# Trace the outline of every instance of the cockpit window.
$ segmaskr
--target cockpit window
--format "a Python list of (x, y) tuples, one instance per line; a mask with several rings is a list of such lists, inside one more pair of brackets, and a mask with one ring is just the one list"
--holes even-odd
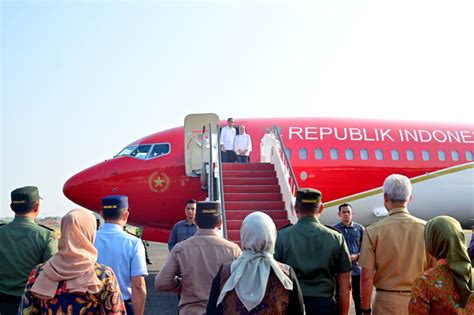
[(135, 144), (134, 146), (130, 146), (125, 148), (116, 155), (115, 157), (125, 156), (129, 156), (131, 152), (133, 152), (136, 148), (137, 147)]
[(149, 152), (152, 145), (140, 145), (134, 149), (130, 154), (131, 157), (134, 157), (139, 159), (143, 159), (143, 160), (147, 158)]
[(125, 156), (133, 157), (138, 159), (145, 160), (152, 159), (164, 155), (168, 154), (170, 151), (170, 143), (158, 143), (156, 144), (151, 144), (135, 145), (129, 146), (123, 149), (116, 157)]
[(170, 151), (170, 144), (168, 143), (162, 143), (158, 144), (154, 144), (149, 156), (148, 159), (150, 159), (164, 155), (169, 153)]

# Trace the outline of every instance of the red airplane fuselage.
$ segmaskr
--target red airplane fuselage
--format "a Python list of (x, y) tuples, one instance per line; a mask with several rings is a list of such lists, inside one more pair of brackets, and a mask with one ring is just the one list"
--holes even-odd
[[(287, 149), (291, 156), (290, 161), (300, 187), (313, 187), (322, 191), (325, 203), (339, 201), (380, 187), (388, 175), (398, 173), (414, 178), (430, 173), (458, 166), (468, 173), (462, 175), (463, 182), (472, 193), (474, 185), (472, 175), (474, 147), (474, 127), (470, 125), (372, 120), (313, 118), (294, 118), (290, 119), (235, 119), (235, 125), (245, 125), (253, 141), (252, 162), (260, 162), (260, 140), (264, 134), (264, 129), (278, 126)], [(64, 184), (64, 193), (69, 199), (82, 206), (97, 212), (101, 211), (101, 198), (108, 195), (120, 194), (129, 196), (130, 212), (129, 223), (145, 227), (145, 237), (166, 243), (170, 229), (176, 222), (183, 219), (185, 202), (192, 198), (203, 201), (207, 196), (207, 191), (202, 190), (199, 177), (187, 177), (185, 170), (185, 151), (183, 126), (153, 134), (133, 142), (128, 147), (150, 144), (165, 144), (170, 146), (166, 154), (146, 159), (129, 156), (118, 156), (95, 165), (76, 174)], [(461, 220), (464, 226), (474, 223), (474, 203), (472, 194), (465, 197), (461, 215), (451, 214)], [(446, 180), (442, 185), (451, 184)]]

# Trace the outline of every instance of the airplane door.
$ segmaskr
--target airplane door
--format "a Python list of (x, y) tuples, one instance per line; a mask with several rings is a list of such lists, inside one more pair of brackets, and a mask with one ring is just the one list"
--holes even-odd
[(190, 114), (185, 117), (184, 126), (185, 163), (187, 176), (200, 176), (202, 168), (204, 163), (209, 163), (210, 147), (209, 130), (209, 126), (211, 126), (211, 137), (213, 149), (212, 152), (213, 162), (217, 160), (217, 151), (218, 145), (217, 132), (216, 128), (219, 124), (219, 118), (216, 114), (210, 113), (206, 113), (204, 114)]

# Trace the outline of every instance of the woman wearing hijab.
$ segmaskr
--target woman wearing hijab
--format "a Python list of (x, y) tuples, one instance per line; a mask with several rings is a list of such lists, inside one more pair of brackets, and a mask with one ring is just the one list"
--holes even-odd
[(61, 237), (59, 241), (58, 252), (45, 263), (34, 268), (30, 274), (20, 306), (18, 314), (46, 314), (50, 315), (61, 314), (126, 314), (124, 304), (117, 281), (113, 272), (109, 267), (96, 263), (97, 257), (97, 252), (93, 244), (96, 236), (96, 219), (90, 211), (83, 209), (76, 209), (66, 213), (61, 222)]
[(432, 268), (417, 277), (412, 286), (411, 299), (409, 305), (409, 314), (474, 314), (473, 276), (473, 272), (467, 252), (465, 244), (465, 237), (462, 229), (458, 221), (448, 216), (439, 216), (428, 222), (425, 228), (425, 240), (427, 251), (437, 259), (437, 264)]
[(261, 212), (254, 212), (247, 216), (243, 222), (240, 233), (241, 237), (243, 252), (239, 258), (230, 263), (223, 265), (214, 279), (207, 308), (207, 314), (304, 314), (304, 307), (301, 290), (294, 272), (290, 266), (277, 262), (273, 257), (276, 238), (277, 234), (275, 225), (268, 215)]

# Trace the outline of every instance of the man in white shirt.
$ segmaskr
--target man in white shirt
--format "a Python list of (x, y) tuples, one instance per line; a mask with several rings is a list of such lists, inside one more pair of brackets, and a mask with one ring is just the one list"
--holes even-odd
[(239, 135), (236, 136), (234, 143), (234, 151), (236, 152), (237, 156), (237, 162), (242, 163), (248, 163), (249, 161), (249, 155), (252, 150), (252, 145), (250, 136), (246, 133), (245, 128), (243, 125), (239, 127)]
[(227, 122), (227, 126), (226, 126), (221, 129), (220, 144), (222, 162), (235, 162), (236, 159), (234, 149), (234, 143), (236, 135), (236, 130), (233, 125), (234, 125), (233, 118), (228, 118)]

